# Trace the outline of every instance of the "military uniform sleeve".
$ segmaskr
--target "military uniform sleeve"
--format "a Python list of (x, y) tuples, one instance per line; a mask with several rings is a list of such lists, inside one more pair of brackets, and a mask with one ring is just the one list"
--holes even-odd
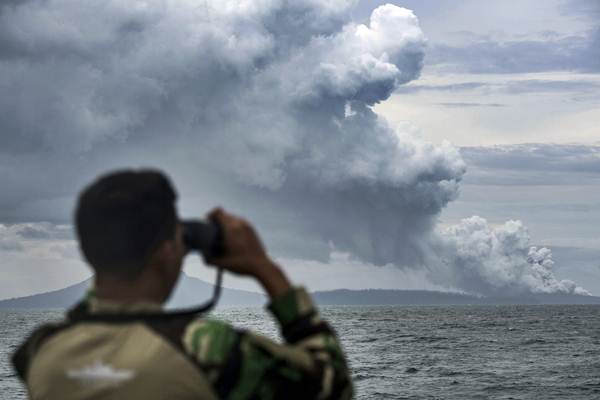
[(186, 330), (184, 338), (185, 349), (192, 356), (205, 372), (221, 399), (350, 399), (352, 395), (352, 385), (346, 361), (337, 337), (329, 325), (320, 318), (307, 292), (302, 288), (294, 288), (282, 296), (274, 300), (268, 307), (279, 323), (286, 343), (281, 344), (254, 333), (238, 330), (223, 322), (212, 320), (198, 320), (190, 324)]

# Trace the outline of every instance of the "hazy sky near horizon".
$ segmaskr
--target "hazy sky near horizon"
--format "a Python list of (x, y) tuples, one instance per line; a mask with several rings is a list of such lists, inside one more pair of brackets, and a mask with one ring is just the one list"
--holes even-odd
[[(8, 1), (0, 5), (0, 135), (0, 299), (61, 287), (89, 276), (72, 237), (70, 216), (77, 191), (102, 171), (127, 166), (152, 166), (166, 169), (178, 187), (183, 215), (197, 215), (220, 203), (255, 220), (269, 246), (295, 279), (315, 290), (344, 287), (461, 290), (482, 293), (512, 293), (516, 291), (573, 291), (577, 285), (600, 296), (600, 4), (595, 0), (501, 1), (334, 1), (304, 0), (295, 2), (189, 1), (176, 6), (168, 1), (123, 1), (79, 3), (72, 0)], [(187, 272), (209, 279), (212, 273), (193, 263)], [(254, 289), (252, 283), (228, 278), (228, 286)], [(548, 253), (538, 251), (542, 245), (554, 250), (554, 266)]]

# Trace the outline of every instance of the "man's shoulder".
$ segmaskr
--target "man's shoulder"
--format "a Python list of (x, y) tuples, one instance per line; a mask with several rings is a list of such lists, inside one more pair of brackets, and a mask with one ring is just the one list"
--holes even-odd
[(60, 322), (48, 323), (42, 325), (33, 330), (31, 334), (25, 339), (13, 354), (11, 360), (18, 375), (21, 379), (25, 379), (30, 364), (33, 357), (42, 344), (51, 337), (68, 328), (72, 325), (65, 320)]
[(226, 322), (214, 319), (202, 318), (193, 320), (187, 325), (182, 338), (184, 349), (202, 364), (213, 366), (224, 363), (231, 352), (238, 345), (242, 332)]

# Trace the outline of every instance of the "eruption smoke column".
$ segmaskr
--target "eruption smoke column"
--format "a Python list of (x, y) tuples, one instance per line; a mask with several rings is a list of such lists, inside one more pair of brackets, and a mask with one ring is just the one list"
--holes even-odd
[(25, 2), (6, 1), (0, 8), (0, 127), (9, 134), (0, 136), (0, 162), (4, 170), (40, 159), (47, 174), (65, 177), (63, 182), (38, 183), (33, 173), (15, 181), (2, 171), (0, 184), (16, 194), (0, 203), (6, 209), (43, 197), (63, 196), (73, 191), (74, 176), (91, 175), (110, 166), (148, 164), (165, 167), (181, 181), (201, 185), (205, 193), (238, 199), (238, 204), (259, 203), (255, 218), (266, 230), (268, 240), (278, 254), (327, 259), (332, 247), (374, 264), (429, 269), (433, 281), (465, 290), (486, 293), (522, 291), (582, 291), (572, 283), (557, 282), (551, 271), (551, 262), (542, 250), (527, 251), (528, 237), (510, 221), (503, 230), (490, 230), (481, 219), (470, 219), (440, 234), (434, 227), (441, 210), (455, 198), (466, 167), (457, 150), (447, 142), (436, 146), (390, 126), (370, 108), (389, 97), (397, 87), (420, 76), (427, 42), (412, 11), (388, 4), (374, 10), (367, 25), (352, 22), (349, 13), (354, 1), (337, 0), (139, 1), (30, 0)]
[(530, 247), (530, 238), (526, 229), (520, 221), (509, 221), (499, 227), (491, 228), (485, 219), (475, 216), (463, 220), (458, 224), (436, 233), (434, 240), (439, 247), (430, 253), (437, 256), (429, 262), (432, 266), (441, 261), (451, 267), (446, 273), (442, 270), (439, 275), (451, 282), (453, 286), (462, 288), (467, 291), (498, 295), (519, 294), (524, 292), (543, 293), (565, 293), (590, 294), (569, 280), (557, 280), (552, 272), (553, 263), (550, 249), (544, 248)]

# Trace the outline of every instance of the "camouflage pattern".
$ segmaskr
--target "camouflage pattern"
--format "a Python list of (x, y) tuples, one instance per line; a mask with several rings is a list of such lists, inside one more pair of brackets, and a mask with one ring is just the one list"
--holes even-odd
[[(18, 350), (13, 360), (19, 376), (25, 381), (32, 399), (87, 399), (134, 398), (155, 399), (348, 399), (352, 398), (352, 386), (346, 360), (336, 336), (327, 323), (320, 318), (307, 292), (302, 288), (294, 288), (267, 306), (279, 323), (286, 342), (282, 344), (251, 332), (237, 329), (226, 323), (210, 319), (191, 319), (183, 321), (171, 321), (166, 324), (138, 321), (131, 323), (89, 322), (73, 323), (67, 319), (64, 324), (41, 326)], [(100, 361), (122, 375), (130, 370), (132, 379), (123, 379), (119, 384), (82, 386), (73, 381), (73, 372), (88, 371)], [(83, 303), (90, 314), (99, 313), (124, 314), (145, 311), (157, 313), (156, 304), (123, 305), (99, 300), (90, 294)]]
[(238, 330), (223, 322), (212, 320), (196, 320), (187, 327), (183, 340), (186, 351), (193, 356), (202, 367), (221, 398), (234, 400), (253, 399), (299, 398), (304, 399), (350, 399), (352, 395), (352, 387), (346, 362), (340, 345), (332, 329), (319, 316), (307, 292), (302, 288), (296, 288), (270, 304), (269, 309), (281, 325), (283, 335), (287, 343), (279, 344), (257, 334)]

